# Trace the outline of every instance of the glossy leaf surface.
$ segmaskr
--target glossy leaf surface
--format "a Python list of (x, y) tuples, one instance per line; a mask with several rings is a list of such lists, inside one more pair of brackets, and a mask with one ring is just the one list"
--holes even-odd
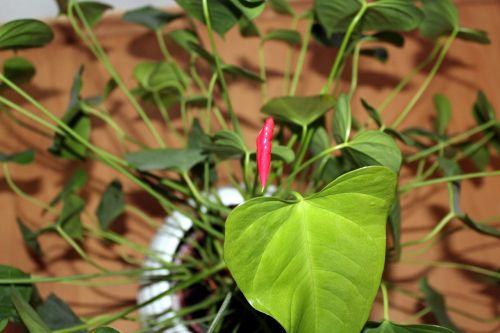
[(225, 260), (239, 287), (249, 301), (256, 309), (272, 316), (290, 333), (308, 332), (313, 333), (326, 332), (360, 332), (368, 316), (379, 285), (384, 265), (386, 225), (388, 212), (394, 198), (396, 175), (385, 167), (367, 167), (345, 174), (326, 186), (322, 191), (309, 197), (288, 201), (265, 197), (252, 199), (234, 209), (226, 221)]

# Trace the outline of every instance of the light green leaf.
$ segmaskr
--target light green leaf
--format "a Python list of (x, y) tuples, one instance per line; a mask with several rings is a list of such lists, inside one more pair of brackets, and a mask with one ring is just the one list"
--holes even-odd
[(22, 57), (16, 57), (18, 56), (9, 58), (4, 62), (3, 67), (3, 72), (6, 77), (10, 80), (17, 84), (22, 84), (31, 81), (35, 74), (36, 70), (33, 64), (28, 60)]
[(182, 72), (178, 65), (171, 63), (160, 62), (156, 63), (151, 63), (139, 63), (134, 69), (134, 76), (136, 79), (144, 89), (150, 92), (159, 92), (165, 89), (170, 88), (174, 89), (182, 93), (189, 82), (189, 80)]
[(41, 47), (49, 43), (53, 40), (54, 35), (50, 27), (43, 22), (32, 19), (21, 19), (8, 22), (0, 26), (0, 50), (11, 49), (20, 49)]
[(31, 250), (38, 256), (42, 255), (40, 245), (38, 241), (38, 233), (34, 232), (23, 223), (20, 218), (17, 218), (17, 223), (22, 235), (24, 241), (27, 247)]
[(430, 39), (436, 39), (442, 36), (447, 36), (459, 27), (459, 17), (457, 9), (451, 0), (442, 0), (438, 1), (432, 0), (421, 0), (423, 5), (422, 10), (424, 14), (424, 18), (420, 26), (420, 30), (423, 36)]
[(108, 229), (115, 220), (124, 212), (125, 208), (125, 202), (124, 195), (121, 182), (118, 180), (113, 180), (107, 187), (104, 192), (102, 196), (101, 200), (96, 211), (99, 222), (102, 229)]
[(0, 162), (8, 163), (23, 164), (21, 165), (29, 164), (33, 162), (35, 157), (35, 152), (31, 149), (18, 153), (11, 154), (7, 154), (0, 152)]
[(419, 284), (420, 290), (424, 293), (426, 302), (428, 307), (430, 307), (432, 312), (438, 321), (440, 325), (444, 326), (456, 333), (464, 332), (456, 326), (451, 320), (448, 315), (446, 311), (446, 302), (443, 296), (439, 293), (433, 288), (431, 286), (426, 278), (422, 278)]
[(226, 222), (226, 234), (224, 248), (225, 260), (240, 289), (253, 307), (275, 318), (290, 333), (359, 332), (367, 319), (379, 285), (384, 265), (386, 225), (388, 212), (394, 198), (396, 175), (385, 167), (367, 167), (345, 174), (331, 183), (318, 193), (306, 198), (287, 201), (266, 197), (252, 199), (233, 209)]
[(43, 321), (36, 312), (30, 305), (25, 298), (21, 295), (17, 289), (11, 287), (11, 300), (20, 316), (23, 322), (28, 329), (30, 333), (51, 333), (51, 331), (47, 325)]
[[(11, 300), (13, 290), (16, 290), (25, 301), (29, 301), (31, 297), (33, 289), (32, 285), (16, 285), (14, 286), (3, 284), (0, 287), (0, 321), (7, 319), (12, 322), (18, 322), (19, 318), (18, 314)], [(23, 278), (29, 278), (29, 275), (18, 269), (10, 266), (0, 265), (0, 280)]]
[[(71, 309), (68, 305), (54, 294), (50, 294), (43, 304), (36, 307), (37, 312), (44, 322), (50, 329), (54, 330), (58, 330), (68, 328), (79, 325), (83, 323), (75, 313)], [(76, 333), (86, 333), (86, 330), (73, 331)]]
[(443, 327), (432, 325), (401, 325), (388, 321), (384, 321), (380, 323), (370, 323), (361, 333), (454, 333), (450, 329)]
[(276, 117), (281, 120), (293, 123), (302, 126), (307, 126), (322, 116), (335, 106), (335, 99), (328, 95), (320, 95), (316, 96), (300, 97), (288, 96), (275, 98), (271, 100), (262, 107), (261, 112)]
[[(208, 6), (210, 18), (212, 24), (213, 30), (223, 37), (232, 27), (238, 23), (241, 13), (230, 0), (208, 0)], [(177, 4), (184, 9), (187, 14), (191, 17), (193, 17), (202, 22), (205, 23), (205, 19), (203, 13), (203, 4), (202, 0), (176, 0)]]
[(234, 149), (242, 154), (246, 153), (248, 150), (243, 140), (239, 135), (232, 131), (224, 130), (217, 132), (214, 136), (214, 144), (221, 146), (229, 147)]
[(155, 8), (151, 6), (145, 6), (136, 9), (125, 12), (123, 16), (123, 20), (132, 23), (141, 25), (149, 29), (154, 30), (162, 29), (165, 26), (176, 19), (182, 17), (183, 15), (178, 13), (174, 14)]
[(445, 134), (447, 128), (451, 119), (452, 115), (452, 109), (451, 104), (449, 100), (446, 96), (438, 94), (434, 96), (434, 106), (437, 113), (437, 116), (434, 123), (434, 127), (437, 132), (441, 135)]
[(112, 6), (104, 3), (92, 1), (83, 1), (81, 2), (75, 1), (76, 5), (74, 5), (79, 7), (83, 14), (88, 24), (92, 27), (96, 25), (102, 18), (106, 10), (112, 9)]
[(352, 125), (352, 116), (350, 103), (349, 98), (345, 93), (341, 93), (338, 98), (335, 113), (333, 117), (333, 134), (335, 141), (339, 144), (343, 143), (349, 140), (350, 133)]
[(141, 171), (162, 170), (174, 170), (180, 172), (186, 172), (188, 171), (197, 164), (205, 160), (206, 156), (202, 154), (202, 149), (187, 148), (185, 149), (153, 149), (140, 151), (126, 154), (125, 158), (131, 166)]
[(232, 4), (242, 12), (242, 14), (250, 20), (253, 20), (259, 16), (264, 10), (266, 1), (264, 0), (253, 1), (249, 0), (229, 0)]
[(272, 160), (279, 159), (283, 161), (288, 164), (293, 162), (295, 159), (295, 155), (294, 151), (290, 148), (286, 146), (278, 145), (273, 145), (272, 150)]
[(265, 36), (264, 37), (262, 41), (264, 42), (271, 41), (281, 41), (293, 46), (293, 45), (297, 45), (301, 44), (302, 40), (300, 33), (298, 31), (286, 29), (276, 29), (271, 31)]
[(2, 320), (0, 320), (0, 332), (1, 332), (6, 328), (8, 324), (8, 320), (6, 319)]

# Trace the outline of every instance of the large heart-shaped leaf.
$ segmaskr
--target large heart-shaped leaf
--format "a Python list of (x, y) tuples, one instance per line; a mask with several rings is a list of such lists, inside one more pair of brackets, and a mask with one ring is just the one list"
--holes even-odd
[(454, 333), (449, 329), (444, 327), (433, 325), (400, 325), (386, 320), (380, 323), (369, 323), (361, 333)]
[(359, 166), (380, 165), (388, 167), (398, 173), (402, 162), (402, 156), (398, 146), (392, 138), (383, 132), (374, 130), (360, 133), (349, 142), (349, 146), (346, 150), (349, 155)]
[(368, 316), (379, 285), (384, 265), (385, 253), (386, 222), (389, 209), (394, 198), (396, 179), (396, 174), (384, 167), (367, 167), (342, 175), (318, 193), (306, 198), (289, 201), (266, 197), (251, 199), (233, 210), (226, 221), (225, 260), (239, 287), (253, 307), (273, 317), (290, 333), (306, 332), (311, 333), (360, 332)]
[(54, 35), (50, 27), (46, 24), (40, 21), (32, 19), (21, 19), (5, 23), (4, 25), (0, 26), (0, 50), (9, 49), (19, 49), (39, 47), (43, 46), (52, 41)]
[(262, 107), (261, 111), (264, 113), (301, 126), (307, 126), (323, 115), (335, 106), (335, 99), (328, 95), (319, 95), (317, 96), (309, 96), (305, 97), (299, 96), (290, 96), (274, 98)]

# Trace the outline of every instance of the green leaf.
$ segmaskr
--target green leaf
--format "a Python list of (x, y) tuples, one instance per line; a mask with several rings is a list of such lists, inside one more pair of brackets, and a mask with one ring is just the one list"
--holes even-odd
[(8, 22), (0, 26), (0, 50), (13, 49), (20, 49), (41, 47), (49, 43), (53, 40), (54, 35), (50, 27), (43, 22), (32, 19), (21, 19)]
[(38, 240), (38, 233), (34, 232), (25, 225), (21, 220), (22, 219), (17, 218), (17, 223), (22, 235), (24, 241), (28, 248), (34, 253), (39, 256), (42, 254), (40, 246)]
[(202, 154), (202, 149), (187, 148), (185, 149), (150, 149), (126, 154), (125, 158), (131, 166), (141, 171), (162, 170), (172, 170), (180, 172), (186, 172), (188, 171), (197, 164), (205, 160), (206, 156)]
[[(223, 37), (233, 26), (237, 24), (241, 15), (241, 11), (229, 0), (208, 0), (208, 8), (213, 30)], [(203, 2), (200, 0), (176, 0), (177, 4), (184, 9), (187, 15), (205, 23), (205, 19), (203, 13)]]
[(457, 9), (451, 0), (442, 0), (438, 1), (432, 0), (421, 0), (423, 5), (422, 10), (424, 14), (424, 18), (420, 26), (420, 30), (423, 36), (430, 39), (436, 39), (442, 36), (446, 36), (452, 33), (459, 25), (459, 18)]
[(8, 320), (6, 319), (2, 320), (0, 320), (0, 332), (4, 332), (2, 331), (7, 327), (8, 323)]
[(446, 96), (438, 94), (434, 96), (434, 106), (437, 113), (437, 118), (435, 119), (434, 126), (435, 130), (441, 135), (445, 134), (447, 128), (450, 122), (452, 115), (452, 109), (451, 104), (449, 100)]
[(34, 150), (30, 149), (19, 153), (9, 154), (7, 154), (0, 152), (0, 162), (4, 162), (4, 163), (8, 162), (25, 165), (33, 162), (35, 157), (35, 153)]
[[(70, 101), (67, 109), (61, 120), (80, 136), (84, 140), (88, 141), (90, 139), (91, 123), (89, 116), (82, 112), (80, 105), (81, 99), (80, 94), (83, 84), (82, 78), (83, 66), (81, 66), (74, 77), (70, 95)], [(85, 159), (88, 148), (83, 144), (69, 135), (63, 135), (55, 133), (53, 144), (47, 149), (53, 154), (64, 159), (74, 160), (75, 159)]]
[(140, 25), (152, 30), (157, 30), (161, 29), (168, 24), (173, 21), (183, 16), (182, 14), (174, 14), (160, 10), (151, 6), (146, 6), (125, 12), (123, 16), (123, 20), (132, 23)]
[(28, 60), (22, 57), (16, 57), (18, 56), (9, 58), (4, 62), (3, 67), (3, 72), (6, 77), (10, 80), (19, 85), (25, 83), (29, 82), (35, 76), (36, 70), (33, 64)]
[(222, 64), (222, 68), (223, 72), (237, 76), (246, 78), (247, 79), (258, 82), (262, 82), (262, 80), (258, 73), (255, 72), (244, 68), (233, 65)]
[[(36, 307), (36, 311), (43, 320), (44, 323), (52, 330), (58, 330), (68, 328), (79, 325), (83, 323), (75, 313), (71, 309), (68, 305), (54, 294), (50, 294), (43, 304)], [(79, 330), (74, 333), (85, 333), (87, 330)]]
[(398, 146), (390, 136), (382, 132), (373, 130), (362, 132), (357, 135), (348, 143), (348, 148), (345, 149), (349, 155), (359, 166), (379, 165), (386, 166), (398, 174), (402, 161), (402, 156)]
[(53, 198), (49, 204), (52, 207), (56, 205), (62, 199), (63, 199), (69, 195), (75, 193), (82, 188), (86, 183), (88, 179), (88, 176), (85, 170), (81, 169), (77, 169), (72, 175), (68, 182), (64, 186), (61, 192), (60, 192)]
[(449, 329), (444, 327), (432, 325), (400, 325), (386, 320), (380, 323), (369, 323), (361, 333), (454, 333)]
[(185, 90), (186, 85), (189, 83), (189, 79), (182, 72), (180, 68), (174, 63), (157, 62), (159, 63), (139, 63), (134, 69), (134, 76), (136, 79), (144, 89), (150, 92), (159, 92), (165, 89), (170, 88), (174, 89), (181, 93)]
[(286, 146), (278, 145), (273, 145), (272, 150), (272, 160), (279, 159), (289, 164), (293, 162), (295, 159), (295, 155), (294, 151), (290, 148)]
[(471, 29), (460, 27), (458, 32), (457, 37), (458, 38), (462, 40), (474, 42), (481, 44), (490, 44), (491, 42), (486, 31), (479, 30), (475, 29)]
[(387, 49), (386, 49), (382, 47), (375, 47), (371, 48), (364, 48), (360, 50), (360, 55), (361, 55), (373, 58), (383, 63), (386, 63), (389, 57), (389, 53), (388, 53)]
[(266, 1), (264, 0), (256, 0), (258, 1), (252, 0), (229, 0), (234, 6), (240, 10), (242, 14), (250, 20), (253, 20), (259, 16), (264, 10)]
[(51, 331), (47, 325), (43, 321), (36, 312), (29, 304), (20, 292), (16, 288), (11, 287), (11, 300), (20, 316), (23, 322), (28, 329), (30, 333), (51, 333)]
[(102, 18), (106, 10), (112, 9), (112, 6), (107, 4), (93, 1), (85, 1), (81, 2), (75, 2), (75, 6), (78, 6), (81, 10), (88, 24), (92, 27), (96, 25)]
[(263, 37), (262, 41), (264, 42), (271, 41), (281, 41), (293, 46), (294, 45), (300, 45), (302, 41), (301, 35), (298, 31), (286, 29), (276, 29), (271, 31)]
[[(362, 31), (409, 31), (418, 27), (423, 17), (422, 13), (411, 1), (403, 0), (380, 0), (375, 2), (370, 2), (368, 7), (358, 27)], [(361, 2), (357, 1), (333, 0), (315, 0), (315, 13), (320, 23), (325, 30), (327, 37), (331, 37), (335, 32), (345, 32), (355, 16), (361, 9)]]
[(396, 261), (399, 260), (401, 253), (401, 209), (400, 196), (398, 192), (391, 208), (388, 221), (390, 229), (390, 232), (392, 240), (392, 249), (393, 254), (392, 259)]
[(245, 154), (248, 150), (243, 140), (239, 135), (234, 132), (226, 130), (215, 133), (213, 138), (214, 144), (218, 146), (231, 148), (235, 150), (239, 154)]
[(280, 14), (293, 16), (295, 13), (292, 6), (290, 5), (289, 0), (268, 0), (268, 3), (271, 9), (277, 13)]
[(121, 332), (110, 327), (100, 327), (102, 328), (97, 328), (97, 329), (92, 332), (94, 333), (121, 333)]
[(298, 97), (292, 96), (280, 97), (272, 99), (262, 107), (261, 112), (277, 118), (281, 120), (293, 123), (302, 126), (308, 126), (335, 106), (335, 99), (328, 95), (317, 95), (319, 96)]
[[(490, 160), (490, 154), (488, 148), (484, 146), (479, 147), (473, 142), (464, 144), (461, 148), (463, 152), (467, 152), (469, 158), (473, 163), (479, 171), (484, 171), (489, 164)], [(471, 148), (473, 151), (471, 152)]]
[[(33, 289), (32, 285), (24, 285), (16, 284), (15, 286), (2, 284), (0, 286), (0, 321), (7, 319), (12, 322), (18, 322), (19, 318), (18, 314), (11, 300), (11, 297), (14, 290), (18, 292), (18, 293), (25, 301), (29, 301), (31, 297)], [(0, 265), (0, 280), (12, 279), (25, 278), (29, 278), (30, 276), (19, 269), (3, 265)]]
[(103, 194), (100, 202), (96, 211), (99, 222), (102, 229), (108, 229), (115, 220), (124, 212), (125, 208), (125, 202), (124, 195), (121, 182), (118, 180), (113, 180), (107, 187)]
[[(386, 219), (394, 197), (396, 181), (396, 175), (385, 167), (367, 167), (341, 176), (318, 193), (306, 198), (286, 201), (267, 197), (254, 198), (235, 208), (227, 218), (224, 250), (225, 260), (240, 289), (253, 307), (275, 318), (289, 333), (308, 332), (359, 332), (367, 319), (379, 286), (384, 264), (385, 251)], [(291, 245), (294, 251), (287, 251)]]
[(85, 206), (85, 202), (81, 198), (74, 194), (70, 194), (63, 198), (63, 208), (61, 213), (56, 223), (72, 238), (79, 240), (83, 240), (83, 229), (81, 220), (80, 215), (83, 210)]
[(444, 326), (448, 328), (454, 332), (459, 333), (463, 331), (456, 326), (451, 320), (446, 312), (446, 302), (443, 296), (434, 289), (428, 282), (427, 278), (422, 278), (419, 284), (420, 290), (424, 293), (426, 302), (429, 307), (430, 307), (432, 312), (438, 321), (440, 325)]
[(333, 117), (333, 134), (335, 141), (339, 144), (346, 142), (349, 140), (352, 124), (352, 115), (350, 103), (349, 98), (346, 94), (342, 93), (338, 97), (335, 113)]
[(382, 118), (379, 112), (372, 106), (366, 101), (363, 99), (361, 99), (361, 102), (363, 107), (368, 113), (371, 119), (375, 121), (376, 124), (380, 127), (384, 126)]
[(259, 29), (253, 21), (249, 19), (245, 16), (242, 16), (239, 21), (239, 28), (241, 36), (246, 37), (257, 37), (261, 36), (261, 33)]
[(367, 38), (378, 41), (387, 43), (400, 48), (404, 46), (404, 41), (405, 43), (404, 37), (399, 33), (391, 31), (384, 31), (373, 34)]

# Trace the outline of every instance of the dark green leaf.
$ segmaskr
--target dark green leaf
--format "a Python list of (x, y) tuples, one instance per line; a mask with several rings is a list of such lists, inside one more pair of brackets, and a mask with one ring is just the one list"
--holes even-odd
[(222, 67), (223, 72), (237, 76), (243, 77), (253, 81), (262, 82), (262, 80), (258, 73), (252, 71), (244, 68), (233, 65), (229, 65), (223, 64)]
[(471, 29), (460, 27), (457, 36), (460, 39), (467, 41), (475, 42), (481, 44), (490, 44), (491, 42), (486, 31), (479, 30), (475, 29)]
[(52, 207), (56, 205), (60, 200), (68, 196), (68, 195), (76, 193), (79, 190), (85, 185), (88, 179), (88, 176), (85, 170), (81, 169), (77, 169), (72, 175), (68, 182), (64, 186), (61, 192), (56, 195), (51, 201), (49, 205)]
[(331, 37), (334, 32), (345, 32), (352, 19), (360, 9), (362, 7), (358, 1), (332, 0), (315, 0), (314, 10), (320, 24), (325, 30), (327, 37)]
[(30, 305), (20, 292), (15, 288), (11, 287), (11, 300), (20, 316), (23, 322), (28, 329), (30, 333), (51, 333), (51, 331), (47, 325), (43, 321), (36, 312)]
[[(275, 198), (261, 197), (248, 200), (233, 210), (226, 221), (224, 259), (243, 294), (256, 309), (274, 317), (289, 333), (316, 332), (359, 332), (367, 319), (379, 286), (384, 265), (386, 225), (388, 212), (394, 198), (396, 175), (385, 167), (370, 167), (356, 170), (340, 177), (319, 192), (309, 197), (286, 201)], [(293, 251), (282, 251), (293, 244)]]
[(400, 197), (398, 192), (396, 198), (391, 208), (388, 221), (389, 223), (390, 231), (392, 239), (392, 248), (393, 254), (392, 259), (397, 261), (400, 257), (401, 251), (401, 210)]
[(488, 165), (490, 161), (490, 154), (488, 148), (484, 146), (477, 147), (476, 143), (468, 143), (463, 146), (463, 152), (467, 152), (468, 157), (473, 163), (479, 171), (484, 171)]
[(382, 31), (384, 32), (379, 32), (369, 36), (370, 39), (374, 39), (378, 41), (388, 43), (394, 46), (399, 47), (403, 47), (404, 45), (404, 37), (400, 34), (396, 32), (390, 31)]
[(131, 166), (141, 171), (162, 170), (174, 170), (180, 172), (187, 172), (195, 165), (205, 160), (206, 156), (202, 155), (202, 149), (189, 148), (185, 149), (153, 149), (140, 151), (126, 154), (125, 158)]
[(100, 225), (102, 229), (108, 229), (115, 220), (124, 212), (125, 208), (125, 202), (124, 195), (121, 182), (118, 180), (113, 180), (107, 187), (103, 194), (100, 202), (96, 212)]
[(188, 148), (201, 149), (204, 147), (212, 145), (211, 144), (211, 139), (203, 130), (198, 119), (194, 119), (191, 130), (188, 136)]
[(17, 223), (21, 232), (24, 241), (27, 247), (34, 253), (39, 256), (41, 256), (41, 249), (38, 240), (38, 233), (34, 232), (30, 229), (18, 218)]
[(389, 57), (388, 50), (382, 47), (374, 47), (372, 48), (364, 48), (359, 51), (361, 55), (373, 58), (383, 63), (386, 63)]
[(239, 135), (232, 131), (222, 130), (224, 131), (217, 132), (214, 136), (213, 140), (215, 145), (230, 147), (242, 154), (246, 153), (248, 150), (243, 140)]
[(0, 28), (0, 50), (11, 49), (20, 49), (40, 47), (50, 43), (53, 39), (54, 35), (50, 27), (46, 24), (40, 21), (32, 19), (21, 19), (5, 23)]
[(489, 121), (496, 119), (495, 111), (492, 105), (486, 96), (483, 91), (478, 91), (476, 100), (473, 109), (473, 114), (478, 125), (481, 125)]
[(319, 179), (324, 182), (328, 183), (336, 179), (346, 173), (356, 169), (356, 166), (352, 163), (350, 159), (343, 155), (339, 156), (333, 157), (328, 157), (319, 172)]
[(239, 21), (239, 25), (240, 33), (243, 37), (257, 37), (261, 36), (261, 33), (259, 29), (253, 21), (249, 19), (245, 16), (242, 16)]
[(375, 122), (379, 127), (382, 127), (384, 125), (383, 122), (382, 118), (379, 112), (372, 106), (366, 101), (363, 99), (361, 99), (361, 101), (362, 105), (369, 115)]
[(402, 156), (398, 146), (390, 136), (382, 132), (373, 130), (362, 132), (357, 135), (348, 143), (348, 147), (346, 150), (349, 155), (359, 166), (379, 165), (386, 166), (398, 174), (402, 161)]
[(496, 228), (483, 224), (479, 223), (475, 221), (469, 216), (466, 214), (462, 214), (457, 217), (462, 221), (462, 222), (470, 228), (482, 234), (496, 237), (500, 237), (500, 231)]
[(430, 39), (435, 39), (442, 36), (446, 36), (453, 32), (459, 25), (459, 18), (457, 9), (451, 0), (442, 0), (438, 1), (432, 0), (421, 0), (422, 4), (423, 4), (422, 9), (424, 13), (424, 18), (420, 26), (420, 30), (423, 36)]
[[(58, 330), (68, 328), (79, 325), (83, 323), (75, 314), (68, 305), (54, 294), (50, 294), (43, 304), (36, 307), (37, 312), (47, 326), (52, 330)], [(73, 331), (76, 333), (83, 333), (88, 332), (85, 330)]]
[(293, 123), (302, 126), (307, 126), (322, 116), (335, 106), (335, 99), (328, 95), (317, 95), (319, 96), (298, 97), (288, 96), (275, 98), (271, 100), (262, 107), (261, 112), (276, 117), (281, 120)]
[(279, 14), (289, 15), (293, 16), (295, 13), (292, 6), (290, 5), (289, 0), (268, 0), (268, 3), (272, 10), (278, 13)]
[(33, 162), (35, 157), (35, 152), (31, 149), (19, 153), (9, 154), (1, 153), (0, 151), (0, 162), (9, 162), (17, 164), (23, 164), (21, 165), (29, 164)]
[[(24, 285), (16, 284), (15, 287), (10, 285), (2, 284), (0, 287), (0, 321), (7, 319), (7, 320), (11, 321), (19, 322), (19, 317), (13, 304), (11, 300), (11, 296), (14, 289), (19, 293), (24, 300), (28, 302), (30, 299), (32, 294), (33, 288), (31, 285)], [(0, 280), (14, 279), (25, 278), (29, 278), (29, 275), (16, 268), (11, 267), (3, 265), (0, 265)]]
[(74, 194), (70, 194), (64, 197), (63, 202), (63, 208), (61, 214), (58, 219), (56, 223), (71, 237), (75, 239), (79, 240), (83, 239), (83, 229), (81, 220), (80, 215), (83, 210), (85, 206), (85, 202), (81, 198)]
[(75, 6), (78, 6), (82, 12), (87, 22), (91, 27), (96, 25), (103, 17), (105, 11), (113, 8), (110, 5), (103, 3), (92, 1), (86, 1), (82, 2), (75, 2)]
[(234, 6), (240, 10), (242, 14), (250, 20), (254, 20), (256, 18), (264, 11), (265, 7), (265, 0), (229, 0)]
[(419, 283), (420, 289), (424, 294), (427, 305), (430, 307), (432, 312), (438, 321), (440, 325), (444, 326), (457, 333), (464, 332), (456, 326), (449, 317), (446, 311), (446, 302), (443, 296), (434, 289), (428, 282), (427, 278), (422, 278)]
[(151, 6), (144, 6), (127, 12), (123, 15), (123, 19), (128, 22), (138, 24), (143, 26), (152, 30), (156, 30), (161, 29), (166, 25), (174, 20), (183, 16), (182, 14), (174, 14), (160, 10)]
[(441, 135), (445, 134), (447, 128), (451, 119), (452, 115), (452, 109), (451, 104), (449, 100), (446, 96), (438, 94), (434, 96), (434, 105), (437, 115), (434, 125), (435, 130)]
[[(237, 24), (241, 15), (241, 11), (229, 0), (208, 0), (208, 5), (210, 20), (211, 21), (213, 30), (223, 37), (233, 26)], [(195, 18), (204, 23), (205, 23), (205, 20), (203, 12), (203, 2), (199, 0), (176, 0), (177, 4), (182, 7), (189, 16)]]
[(341, 93), (338, 98), (334, 116), (333, 117), (333, 134), (335, 141), (339, 144), (346, 142), (349, 140), (350, 133), (352, 125), (352, 115), (350, 103), (349, 98), (345, 93)]
[(302, 39), (300, 33), (294, 30), (282, 29), (276, 29), (271, 31), (263, 38), (263, 42), (270, 41), (281, 41), (289, 44), (290, 45), (297, 45), (301, 44)]
[(388, 321), (384, 321), (379, 323), (368, 323), (365, 327), (362, 333), (455, 333), (448, 328), (432, 325), (401, 325)]
[(17, 84), (22, 84), (31, 81), (35, 74), (36, 70), (33, 64), (28, 60), (24, 58), (20, 57), (13, 57), (6, 60), (3, 65), (3, 72), (6, 77), (10, 80)]
[(121, 333), (121, 332), (110, 327), (100, 327), (102, 328), (98, 328), (92, 333)]

